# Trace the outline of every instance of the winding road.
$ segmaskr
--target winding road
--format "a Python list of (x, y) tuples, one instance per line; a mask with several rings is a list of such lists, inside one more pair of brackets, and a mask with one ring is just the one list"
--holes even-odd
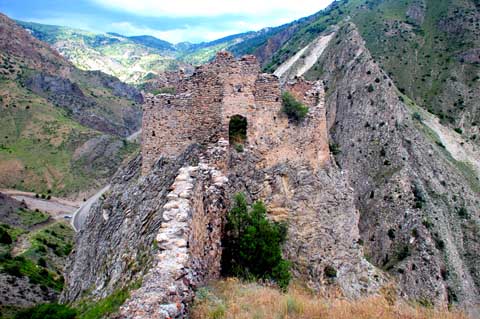
[[(89, 212), (92, 206), (105, 192), (109, 190), (111, 184), (107, 185), (86, 201), (74, 212), (71, 222), (72, 227), (76, 232), (80, 231), (83, 226), (85, 222)], [(127, 141), (132, 142), (140, 142), (142, 130), (139, 130), (126, 138)]]
[(73, 228), (76, 232), (80, 231), (85, 222), (85, 221), (92, 206), (110, 187), (110, 185), (107, 185), (94, 195), (91, 197), (80, 206), (74, 213), (71, 222), (71, 224)]

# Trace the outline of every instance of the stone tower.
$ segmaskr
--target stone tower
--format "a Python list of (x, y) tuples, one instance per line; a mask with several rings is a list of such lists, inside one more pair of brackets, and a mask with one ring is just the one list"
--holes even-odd
[(232, 117), (239, 116), (247, 120), (246, 146), (255, 148), (263, 158), (267, 167), (286, 160), (305, 160), (314, 167), (320, 167), (329, 158), (324, 103), (324, 92), (322, 84), (299, 80), (285, 85), (283, 89), (289, 91), (309, 107), (309, 113), (306, 119), (300, 124), (291, 123), (282, 110), (281, 86), (278, 78), (274, 75), (261, 73), (259, 64), (254, 56), (248, 55), (236, 60), (229, 52), (219, 52), (213, 62), (197, 67), (194, 74), (181, 80), (175, 94), (146, 95), (143, 116), (142, 173), (146, 174), (154, 163), (160, 156), (175, 157), (184, 151), (188, 145), (195, 143), (206, 144), (215, 142), (222, 138), (229, 141), (229, 125)]

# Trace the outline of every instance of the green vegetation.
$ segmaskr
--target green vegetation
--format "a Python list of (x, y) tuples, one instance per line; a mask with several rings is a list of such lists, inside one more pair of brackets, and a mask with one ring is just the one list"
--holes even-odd
[[(51, 288), (57, 291), (61, 291), (63, 287), (63, 278), (61, 274), (63, 269), (63, 260), (70, 252), (72, 248), (74, 232), (69, 225), (62, 222), (57, 222), (32, 233), (5, 224), (0, 226), (0, 235), (3, 234), (3, 239), (0, 245), (0, 271), (18, 277), (27, 276), (31, 283)], [(11, 250), (19, 235), (26, 236), (31, 246), (19, 255), (14, 257), (11, 254)], [(37, 224), (30, 224), (35, 219), (27, 219), (29, 227)], [(39, 223), (44, 222), (38, 218), (35, 220)], [(25, 212), (19, 210), (20, 215)]]
[(21, 311), (14, 316), (14, 319), (76, 319), (76, 310), (72, 309), (65, 305), (55, 304), (43, 304)]
[(45, 319), (102, 319), (118, 312), (119, 308), (127, 299), (130, 295), (130, 289), (138, 288), (138, 284), (135, 284), (130, 287), (117, 290), (107, 297), (96, 302), (85, 301), (72, 305), (64, 305), (56, 303), (44, 304), (21, 310), (11, 317), (14, 319)]
[(335, 156), (335, 155), (339, 155), (341, 152), (341, 150), (339, 144), (332, 142), (330, 143), (329, 144), (329, 148), (331, 153)]
[(79, 304), (76, 308), (78, 313), (77, 319), (99, 319), (104, 318), (109, 315), (116, 313), (120, 307), (127, 299), (130, 295), (130, 288), (126, 288), (117, 290), (107, 297), (97, 302), (83, 302)]
[(400, 243), (396, 246), (395, 250), (390, 258), (386, 257), (381, 268), (387, 271), (391, 270), (397, 265), (408, 257), (412, 254), (412, 247), (407, 243)]
[(2, 227), (0, 229), (0, 244), (4, 244), (8, 245), (13, 243), (12, 238), (8, 232)]
[(26, 209), (21, 208), (17, 212), (21, 220), (23, 225), (29, 228), (35, 225), (43, 223), (49, 220), (49, 215), (45, 213), (41, 212), (37, 210), (33, 211)]
[(327, 278), (336, 278), (337, 276), (337, 271), (333, 266), (329, 265), (327, 265), (324, 269), (324, 273)]
[(260, 201), (255, 202), (249, 210), (243, 194), (236, 194), (234, 201), (234, 205), (227, 215), (227, 223), (225, 227), (226, 234), (223, 239), (224, 250), (222, 256), (222, 270), (225, 275), (230, 275), (237, 276), (248, 279), (255, 279), (274, 280), (283, 290), (288, 286), (291, 276), (289, 270), (290, 264), (282, 258), (281, 245), (286, 240), (286, 226), (282, 224), (271, 222), (266, 218), (266, 209), (263, 203)]
[(284, 92), (282, 95), (282, 111), (292, 120), (296, 122), (301, 122), (305, 118), (308, 113), (309, 109), (304, 105), (295, 99), (295, 98), (292, 94), (288, 92)]
[(3, 254), (0, 260), (0, 271), (16, 277), (20, 277), (25, 276), (29, 278), (30, 282), (36, 284), (51, 288), (59, 292), (63, 289), (63, 278), (45, 268), (39, 266), (30, 259), (28, 259), (22, 256), (18, 256), (13, 258), (8, 254)]
[(235, 144), (234, 143), (234, 147), (236, 151), (240, 153), (244, 151), (244, 147), (243, 144), (237, 144), (239, 143)]
[(25, 255), (37, 259), (41, 257), (37, 254), (46, 248), (57, 257), (67, 257), (73, 247), (73, 240), (74, 234), (70, 226), (63, 223), (55, 223), (32, 234), (30, 238), (31, 248), (25, 252)]
[[(2, 120), (0, 127), (0, 186), (7, 188), (13, 188), (43, 194), (65, 195), (91, 187), (103, 176), (109, 176), (113, 173), (105, 169), (106, 163), (82, 162), (82, 157), (73, 161), (75, 150), (90, 139), (101, 136), (99, 132), (81, 125), (74, 121), (66, 111), (23, 87), (20, 82), (0, 78), (0, 96), (7, 97), (11, 104), (15, 103), (16, 107), (0, 107), (0, 116)], [(136, 149), (129, 143), (121, 148), (117, 154), (118, 158), (109, 159), (108, 166), (113, 161), (119, 162)], [(114, 100), (116, 112), (120, 112), (121, 108), (127, 105), (126, 100)], [(104, 97), (113, 93), (105, 92), (100, 99), (101, 93), (97, 92), (101, 104), (113, 103)], [(86, 169), (93, 165), (98, 165), (95, 170)], [(112, 136), (111, 143), (120, 139)], [(103, 115), (110, 119), (113, 114)], [(98, 108), (103, 110), (103, 104)]]
[(162, 94), (174, 94), (176, 93), (176, 89), (173, 87), (164, 87), (162, 88), (153, 90), (151, 93), (155, 95)]

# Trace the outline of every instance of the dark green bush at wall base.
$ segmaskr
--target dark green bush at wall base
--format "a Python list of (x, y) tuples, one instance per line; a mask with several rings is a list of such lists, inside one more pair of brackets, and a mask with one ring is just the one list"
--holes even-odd
[(282, 258), (281, 249), (281, 244), (286, 240), (286, 225), (272, 222), (266, 218), (266, 209), (262, 201), (257, 201), (249, 210), (243, 194), (237, 194), (235, 198), (235, 202), (233, 207), (227, 215), (227, 222), (223, 242), (224, 250), (222, 256), (222, 271), (224, 275), (241, 277), (248, 280), (253, 279), (274, 280), (283, 290), (287, 287), (291, 277), (289, 269), (291, 264)]

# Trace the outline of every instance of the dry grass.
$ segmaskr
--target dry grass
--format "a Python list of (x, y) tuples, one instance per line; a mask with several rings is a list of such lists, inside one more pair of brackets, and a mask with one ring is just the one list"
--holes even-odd
[(305, 289), (295, 286), (290, 288), (288, 293), (283, 293), (273, 288), (261, 286), (254, 283), (243, 283), (235, 279), (227, 279), (212, 283), (209, 287), (200, 289), (197, 294), (197, 300), (192, 309), (191, 319), (323, 319), (374, 319), (467, 319), (468, 317), (460, 312), (452, 311), (445, 309), (434, 309), (400, 303), (393, 305), (382, 296), (370, 297), (355, 301), (350, 301), (335, 296), (323, 297), (313, 294)]

